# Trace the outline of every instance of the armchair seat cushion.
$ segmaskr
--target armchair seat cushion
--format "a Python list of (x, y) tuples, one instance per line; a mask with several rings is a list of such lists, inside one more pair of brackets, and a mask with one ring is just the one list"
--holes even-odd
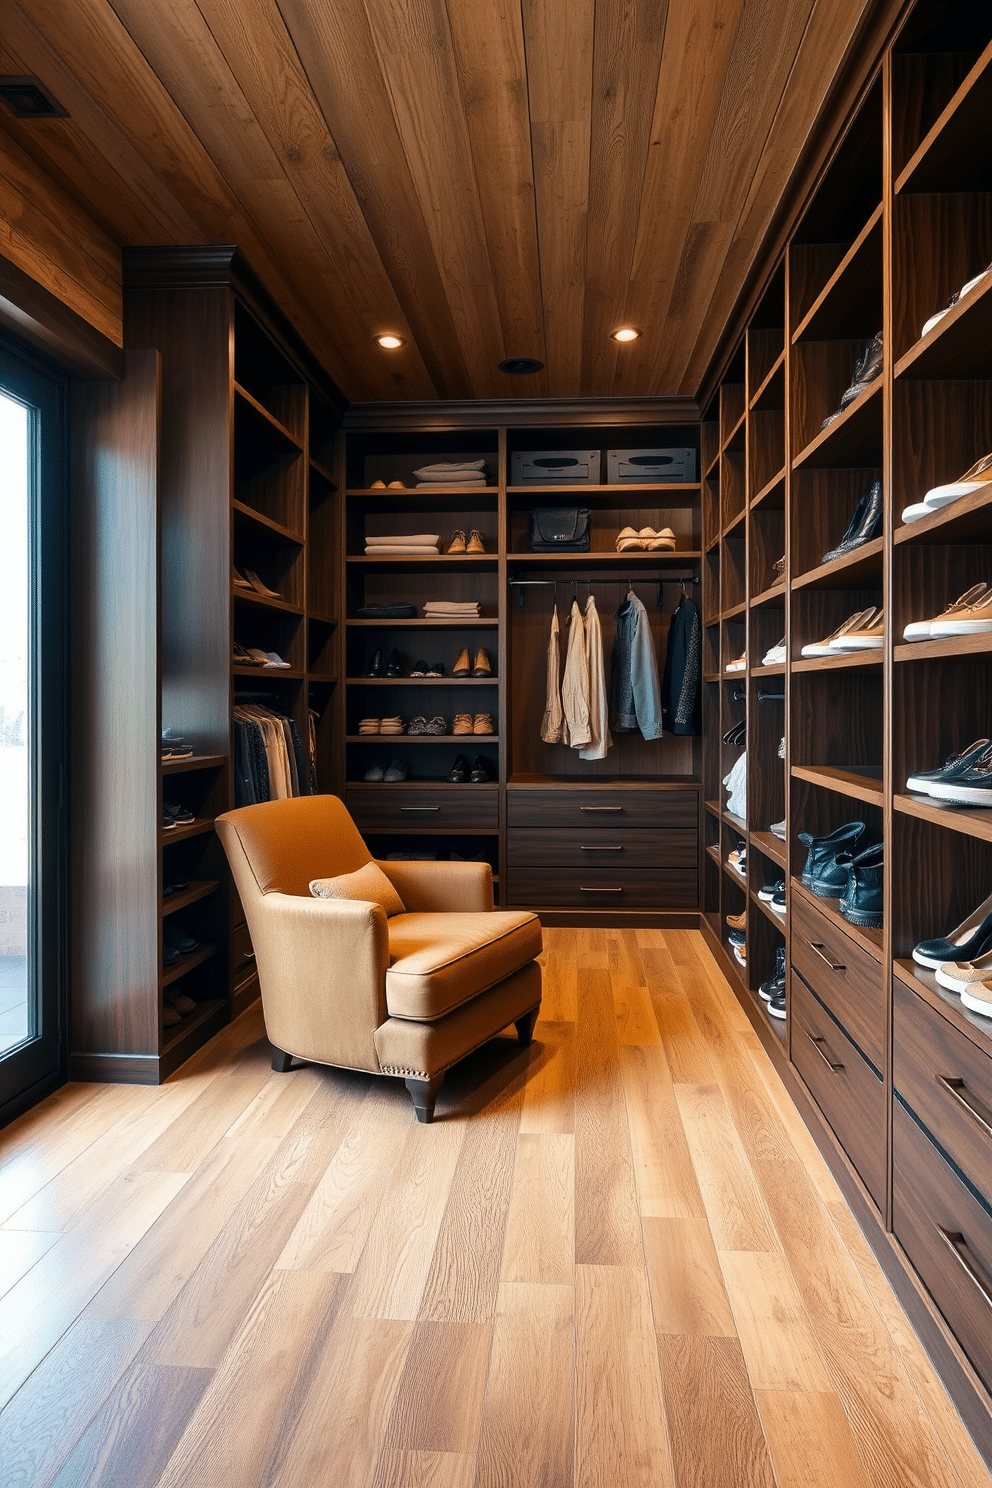
[(538, 916), (528, 911), (498, 911), (486, 913), (404, 913), (388, 919), (390, 965), (386, 972), (386, 1002), (390, 1017), (428, 1022), (443, 1016), (535, 959), (542, 952), (542, 933)]

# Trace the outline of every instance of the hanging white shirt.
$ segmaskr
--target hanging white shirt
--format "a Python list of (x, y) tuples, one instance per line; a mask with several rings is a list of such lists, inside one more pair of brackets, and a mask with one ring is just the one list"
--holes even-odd
[(588, 700), (590, 741), (588, 746), (579, 750), (580, 758), (586, 760), (604, 759), (613, 743), (609, 725), (601, 626), (594, 596), (590, 593), (587, 599), (585, 614), (585, 647), (589, 686)]
[(564, 718), (562, 742), (578, 750), (591, 742), (589, 722), (589, 671), (586, 652), (584, 622), (578, 603), (573, 599), (569, 621), (570, 629), (562, 687), (562, 703)]
[(560, 742), (562, 737), (563, 719), (560, 680), (560, 631), (557, 608), (555, 603), (552, 616), (548, 647), (547, 664), (546, 705), (541, 727), (541, 740), (549, 744)]

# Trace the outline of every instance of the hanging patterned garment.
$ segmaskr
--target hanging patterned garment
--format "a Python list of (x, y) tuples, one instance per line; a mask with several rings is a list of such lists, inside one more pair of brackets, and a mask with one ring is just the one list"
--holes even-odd
[(557, 606), (555, 602), (552, 615), (547, 658), (546, 706), (540, 732), (542, 741), (549, 744), (561, 742), (563, 719), (560, 680), (560, 632)]
[(564, 718), (562, 741), (576, 750), (591, 743), (589, 721), (589, 670), (587, 660), (583, 617), (577, 601), (573, 600), (569, 621), (570, 631), (562, 687), (562, 703)]
[(594, 596), (590, 593), (587, 599), (585, 614), (585, 643), (586, 661), (589, 680), (589, 721), (590, 743), (579, 751), (579, 758), (586, 760), (604, 759), (613, 742), (609, 727), (605, 672), (601, 626)]

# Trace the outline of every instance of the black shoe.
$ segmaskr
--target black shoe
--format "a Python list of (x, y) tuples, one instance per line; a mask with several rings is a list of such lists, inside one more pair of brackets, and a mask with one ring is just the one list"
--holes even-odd
[[(864, 822), (855, 821), (844, 825), (827, 836), (815, 838), (809, 833), (799, 833), (799, 840), (807, 845), (807, 859), (802, 872), (802, 884), (808, 888), (812, 888), (813, 877), (821, 867), (825, 867), (841, 852), (850, 852), (855, 846), (866, 830)], [(832, 894), (828, 895), (824, 890), (825, 897), (836, 897)]]
[(758, 899), (771, 904), (780, 890), (784, 893), (785, 885), (784, 879), (780, 879), (774, 883), (765, 885), (758, 893)]
[(175, 949), (178, 954), (188, 954), (198, 948), (199, 942), (193, 937), (175, 926), (167, 925), (163, 930), (163, 946), (171, 949)]
[(366, 671), (366, 676), (370, 678), (379, 678), (383, 676), (384, 672), (384, 657), (381, 649), (376, 649)]
[(972, 961), (992, 947), (992, 894), (978, 908), (945, 937), (922, 941), (915, 946), (912, 955), (916, 963), (936, 970), (945, 962), (957, 962)]
[(768, 1001), (779, 995), (784, 995), (786, 974), (785, 946), (778, 946), (776, 950), (776, 957), (775, 968), (771, 977), (759, 986), (759, 995), (763, 1000)]
[(785, 917), (787, 910), (786, 891), (783, 883), (776, 891), (770, 902), (772, 910), (781, 917)]
[(931, 783), (929, 793), (932, 798), (952, 805), (986, 807), (992, 805), (992, 745), (976, 754), (973, 749), (950, 769), (943, 772), (939, 779)]
[(411, 678), (421, 678), (428, 676), (429, 667), (426, 660), (418, 659), (410, 673)]
[(180, 958), (180, 952), (177, 948), (167, 945), (163, 945), (163, 950), (162, 954), (163, 960), (163, 965), (167, 967), (176, 964)]
[(492, 779), (488, 767), (482, 756), (477, 755), (473, 761), (469, 779), (471, 783), (487, 783)]
[(746, 946), (747, 937), (745, 930), (738, 930), (734, 929), (729, 931), (727, 936), (728, 942), (731, 946), (738, 946), (742, 947)]
[(390, 653), (386, 666), (386, 675), (389, 677), (401, 677), (403, 674), (401, 659), (398, 650), (394, 648)]
[(983, 737), (970, 745), (963, 751), (951, 754), (941, 766), (931, 771), (916, 771), (906, 779), (906, 791), (928, 795), (934, 785), (946, 779), (952, 779), (959, 773), (962, 766), (966, 768), (975, 763), (990, 747), (990, 741)]
[(469, 767), (467, 759), (462, 753), (456, 756), (451, 769), (447, 777), (448, 782), (453, 783), (463, 783), (469, 778)]
[(861, 499), (850, 524), (840, 543), (822, 557), (821, 563), (826, 563), (844, 556), (881, 535), (883, 523), (882, 483), (877, 480)]
[(434, 677), (439, 678), (445, 676), (445, 667), (442, 661), (435, 661), (427, 667), (425, 675), (429, 677)]
[(878, 333), (869, 344), (856, 366), (850, 383), (841, 398), (839, 408), (843, 410), (858, 397), (880, 376), (883, 369), (884, 358), (882, 334)]
[[(883, 882), (884, 878), (883, 845), (878, 844), (868, 848), (849, 860), (847, 885), (839, 904), (839, 911), (843, 918), (854, 926), (880, 928), (883, 922)], [(846, 854), (837, 861), (842, 861)]]
[(771, 1016), (779, 1020), (784, 1021), (787, 1016), (785, 989), (768, 1001), (768, 1011)]
[(379, 605), (373, 604), (360, 607), (356, 613), (358, 618), (378, 619), (382, 620), (408, 618), (415, 618), (418, 609), (414, 604), (407, 602), (398, 602), (390, 605)]

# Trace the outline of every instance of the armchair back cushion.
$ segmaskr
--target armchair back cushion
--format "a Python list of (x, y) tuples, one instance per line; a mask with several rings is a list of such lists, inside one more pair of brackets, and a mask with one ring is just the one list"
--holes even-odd
[(237, 822), (237, 833), (261, 894), (273, 892), (310, 897), (310, 881), (355, 872), (373, 859), (342, 801), (336, 796), (326, 795), (314, 797), (299, 797), (262, 803), (244, 814), (229, 813)]

